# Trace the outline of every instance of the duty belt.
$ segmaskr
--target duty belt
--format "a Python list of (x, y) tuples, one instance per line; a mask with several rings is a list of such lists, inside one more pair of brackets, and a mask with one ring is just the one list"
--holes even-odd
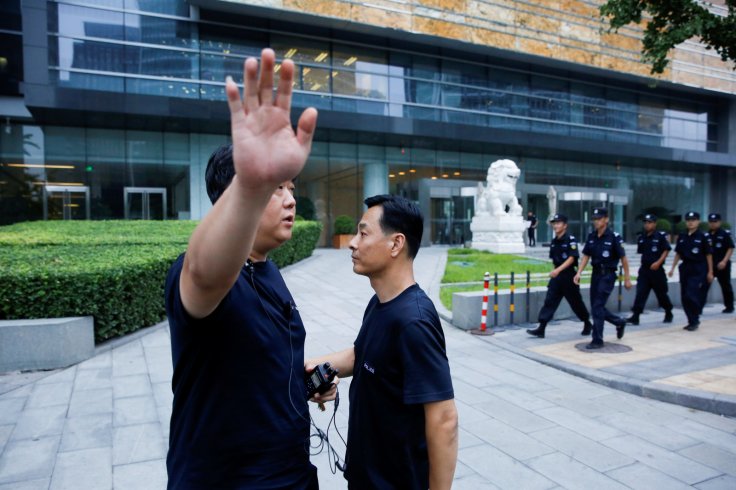
[(593, 272), (604, 274), (608, 272), (617, 272), (617, 268), (616, 267), (606, 266), (602, 266), (596, 265), (598, 266), (593, 266)]

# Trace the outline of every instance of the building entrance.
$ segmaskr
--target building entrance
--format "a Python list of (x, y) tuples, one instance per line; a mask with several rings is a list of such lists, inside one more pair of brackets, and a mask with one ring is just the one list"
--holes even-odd
[(124, 215), (125, 219), (160, 220), (165, 220), (167, 215), (167, 192), (166, 188), (154, 187), (124, 187)]
[(614, 191), (608, 190), (563, 191), (558, 193), (558, 212), (568, 216), (568, 232), (577, 237), (580, 241), (584, 240), (592, 229), (591, 218), (592, 210), (597, 207), (604, 207), (608, 209), (609, 225), (615, 231), (619, 232), (622, 236), (626, 236), (626, 225), (625, 220), (626, 210), (629, 200), (628, 191)]
[(47, 185), (43, 187), (43, 220), (55, 220), (90, 219), (90, 202), (89, 187), (85, 186), (57, 186)]

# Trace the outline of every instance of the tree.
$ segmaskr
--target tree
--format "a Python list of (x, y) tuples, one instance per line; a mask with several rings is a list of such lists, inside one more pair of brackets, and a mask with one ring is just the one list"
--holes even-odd
[(693, 0), (609, 0), (599, 8), (601, 15), (609, 19), (610, 31), (616, 32), (620, 28), (631, 23), (641, 23), (644, 11), (651, 17), (647, 24), (644, 32), (642, 53), (644, 61), (652, 65), (651, 74), (663, 72), (668, 63), (667, 54), (675, 46), (693, 37), (699, 37), (701, 42), (708, 49), (715, 49), (723, 61), (736, 61), (736, 0), (724, 0), (729, 13), (724, 17), (710, 12), (704, 2)]

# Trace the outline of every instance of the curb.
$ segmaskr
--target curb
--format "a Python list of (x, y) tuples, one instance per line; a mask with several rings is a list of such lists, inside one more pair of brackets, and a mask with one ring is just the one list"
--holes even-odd
[(736, 417), (736, 396), (677, 387), (670, 388), (655, 382), (644, 382), (605, 372), (572, 364), (516, 347), (496, 338), (490, 339), (480, 339), (521, 356), (559, 370), (608, 387), (639, 396), (712, 413), (723, 416)]

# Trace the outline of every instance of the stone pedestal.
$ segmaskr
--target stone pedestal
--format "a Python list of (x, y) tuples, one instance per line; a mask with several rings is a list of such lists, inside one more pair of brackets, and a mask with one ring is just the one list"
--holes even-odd
[(486, 250), (495, 253), (525, 253), (525, 243), (523, 237), (526, 226), (521, 216), (514, 216), (504, 215), (496, 216), (482, 215), (480, 216), (474, 216), (469, 227), (472, 233), (472, 242), (471, 247), (475, 249)]

